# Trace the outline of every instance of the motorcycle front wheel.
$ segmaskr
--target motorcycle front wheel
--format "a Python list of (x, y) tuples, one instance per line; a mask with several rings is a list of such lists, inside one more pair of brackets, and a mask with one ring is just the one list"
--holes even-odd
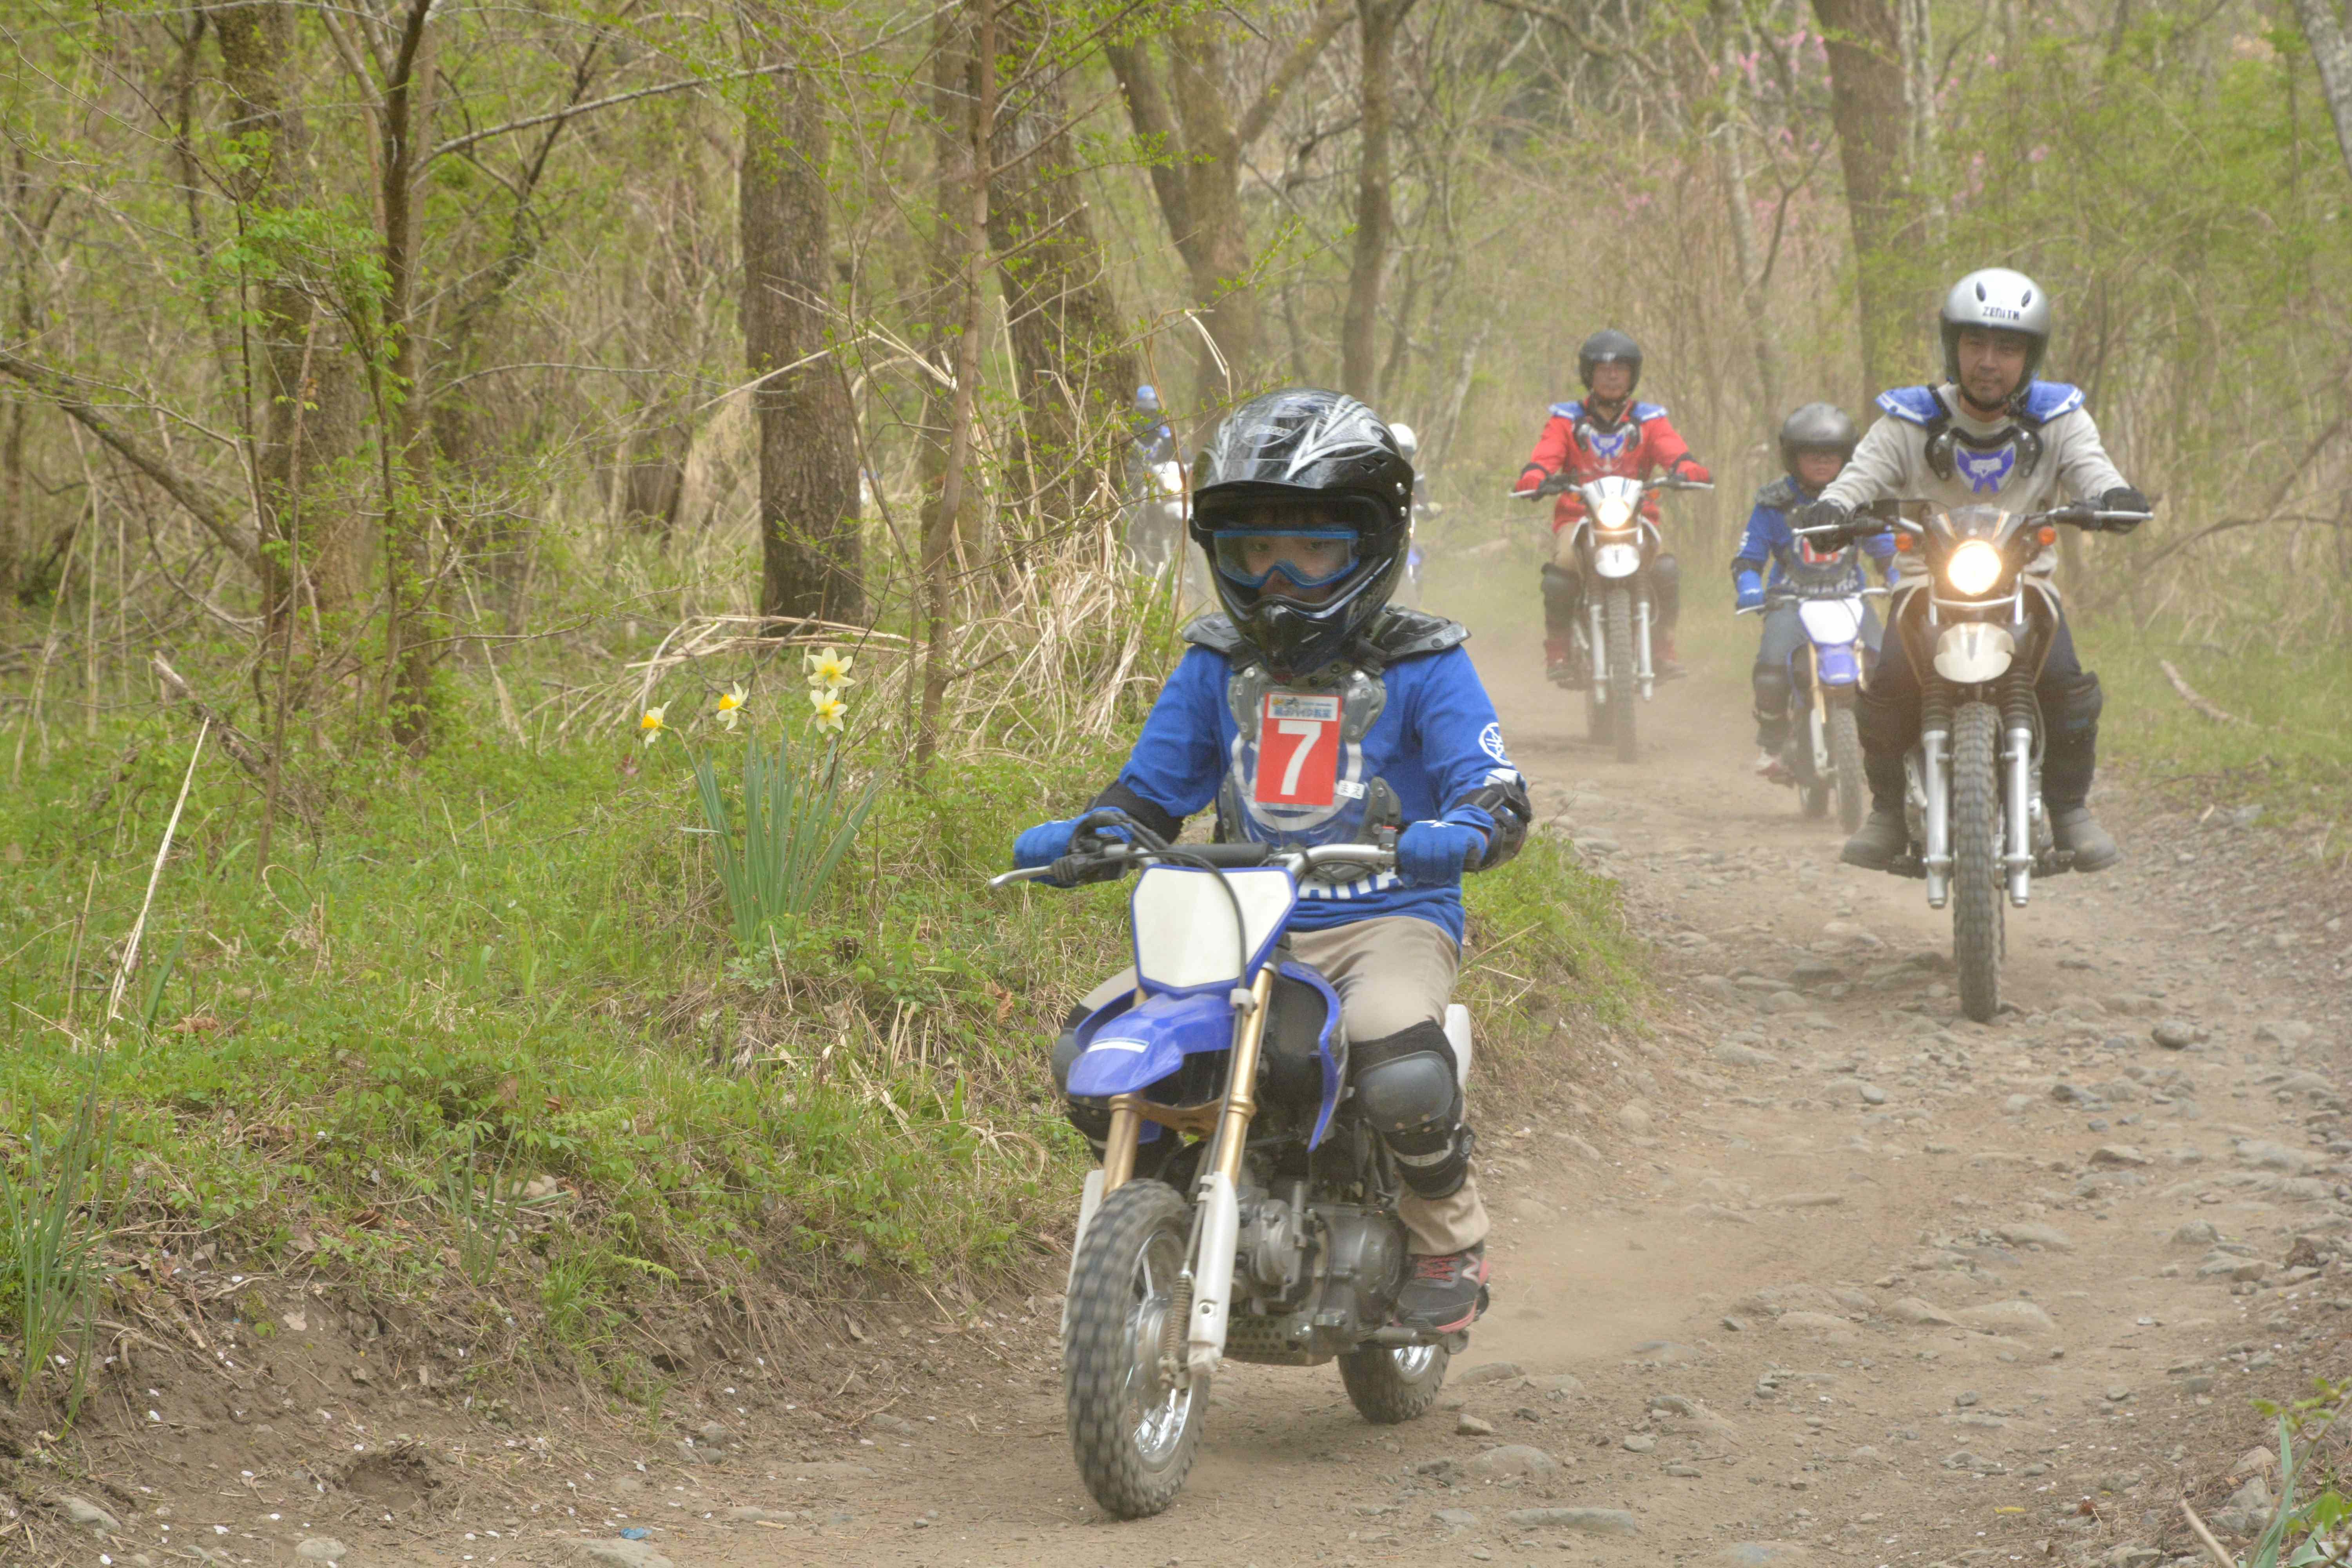
[(1365, 1420), (1376, 1425), (1395, 1425), (1422, 1416), (1436, 1403), (1450, 1363), (1450, 1352), (1441, 1345), (1421, 1345), (1391, 1348), (1372, 1346), (1344, 1353), (1338, 1358), (1341, 1376), (1350, 1401)]
[(1850, 701), (1832, 703), (1829, 713), (1831, 750), (1835, 774), (1835, 789), (1838, 818), (1842, 828), (1850, 836), (1860, 828), (1867, 801), (1867, 788), (1855, 711)]
[(1608, 663), (1608, 702), (1617, 760), (1627, 763), (1637, 761), (1635, 714), (1636, 661), (1633, 640), (1633, 601), (1629, 591), (1619, 586), (1607, 591), (1604, 611), (1606, 656)]
[(1989, 703), (1962, 704), (1954, 718), (1951, 770), (1952, 903), (1955, 959), (1962, 1012), (1970, 1020), (1990, 1023), (1999, 1009), (2004, 921), (1998, 711)]
[(1158, 1181), (1131, 1181), (1108, 1194), (1087, 1228), (1072, 1274), (1064, 1353), (1068, 1432), (1077, 1468), (1095, 1500), (1115, 1518), (1134, 1519), (1158, 1514), (1176, 1500), (1195, 1458), (1208, 1392), (1202, 1378), (1178, 1387), (1162, 1368), (1163, 1342), (1171, 1337), (1181, 1358), (1185, 1326), (1178, 1289), (1190, 1237), (1191, 1212), (1178, 1193)]

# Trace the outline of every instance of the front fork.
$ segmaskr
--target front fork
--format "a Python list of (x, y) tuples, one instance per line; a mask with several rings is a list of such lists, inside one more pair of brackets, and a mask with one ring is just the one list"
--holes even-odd
[(1945, 909), (1948, 897), (1950, 874), (1953, 862), (1950, 841), (1949, 804), (1949, 730), (1938, 724), (1923, 727), (1921, 737), (1925, 848), (1922, 863), (1929, 905), (1935, 909)]
[(1651, 643), (1653, 604), (1647, 596), (1639, 596), (1634, 601), (1635, 621), (1634, 645), (1635, 670), (1643, 697), (1647, 700), (1654, 696), (1654, 678)]
[(2034, 856), (2032, 837), (2034, 721), (2036, 707), (2032, 686), (2018, 672), (2012, 672), (2000, 693), (2004, 735), (2006, 842), (2003, 862), (2009, 899), (2013, 907), (2023, 908), (2028, 902)]
[(1599, 700), (1605, 703), (1607, 700), (1609, 674), (1609, 653), (1605, 634), (1605, 616), (1601, 595), (1589, 595), (1588, 613), (1591, 625), (1591, 678), (1593, 688)]

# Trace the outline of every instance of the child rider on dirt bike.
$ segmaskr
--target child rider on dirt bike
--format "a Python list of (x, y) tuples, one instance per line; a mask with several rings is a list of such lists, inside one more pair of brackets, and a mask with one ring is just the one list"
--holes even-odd
[[(1580, 484), (1611, 474), (1647, 480), (1656, 469), (1697, 484), (1709, 480), (1708, 469), (1695, 461), (1662, 405), (1631, 400), (1641, 375), (1643, 354), (1633, 338), (1616, 329), (1604, 329), (1589, 336), (1580, 349), (1579, 370), (1588, 398), (1554, 405), (1513, 493), (1528, 496), (1563, 470)], [(1582, 613), (1583, 584), (1573, 543), (1574, 525), (1585, 515), (1582, 500), (1572, 490), (1561, 493), (1554, 505), (1554, 557), (1542, 569), (1548, 677), (1556, 684), (1573, 687), (1584, 679), (1573, 667), (1572, 631)], [(1657, 615), (1656, 668), (1662, 676), (1680, 676), (1673, 636), (1678, 615), (1678, 561), (1663, 550), (1650, 565)], [(1643, 513), (1654, 525), (1660, 517), (1654, 497), (1643, 498)]]
[[(1832, 403), (1814, 402), (1799, 407), (1785, 419), (1778, 437), (1785, 474), (1758, 489), (1742, 542), (1731, 566), (1738, 609), (1763, 609), (1769, 587), (1780, 584), (1808, 548), (1793, 535), (1787, 518), (1792, 510), (1815, 500), (1852, 457), (1859, 437), (1852, 419)], [(1780, 755), (1789, 733), (1792, 658), (1807, 637), (1795, 602), (1786, 602), (1767, 611), (1751, 679), (1759, 751), (1754, 772), (1777, 782), (1787, 777)], [(1864, 542), (1864, 552), (1877, 561), (1891, 582), (1895, 552), (1891, 534), (1879, 534)], [(1865, 606), (1862, 633), (1874, 655), (1880, 645), (1880, 625), (1874, 612)], [(1853, 563), (1857, 588), (1865, 580), (1862, 562)]]
[[(1395, 1309), (1401, 1323), (1438, 1333), (1465, 1328), (1483, 1309), (1487, 1219), (1471, 1172), (1473, 1143), (1443, 1022), (1464, 936), (1463, 873), (1500, 865), (1519, 848), (1531, 811), (1523, 780), (1507, 757), (1494, 708), (1465, 651), (1462, 626), (1389, 604), (1403, 569), (1413, 473), (1386, 425), (1359, 401), (1326, 390), (1297, 389), (1263, 395), (1234, 410), (1194, 463), (1191, 534), (1210, 560), (1222, 609), (1185, 627), (1189, 648), (1158, 698), (1127, 764), (1088, 809), (1114, 807), (1172, 841), (1187, 817), (1215, 804), (1218, 839), (1297, 847), (1365, 841), (1381, 826), (1399, 826), (1395, 870), (1341, 886), (1307, 881), (1290, 927), (1295, 957), (1322, 972), (1339, 994), (1356, 1096), (1399, 1164), (1413, 1270)], [(1070, 852), (1080, 819), (1073, 817), (1026, 829), (1013, 846), (1016, 866), (1045, 867)], [(1132, 971), (1110, 980), (1071, 1014), (1077, 1020), (1134, 984)], [(1108, 1126), (1087, 1127), (1075, 1106), (1072, 1118), (1098, 1147)], [(1056, 1079), (1066, 1075), (1072, 1039), (1056, 1049)]]
[[(1792, 521), (1797, 528), (1843, 524), (1861, 507), (1883, 498), (1925, 499), (1952, 508), (1990, 504), (2015, 513), (2048, 510), (2060, 488), (2106, 510), (2146, 513), (2149, 503), (2115, 468), (2078, 387), (2033, 379), (2048, 346), (2053, 315), (2047, 294), (2032, 279), (1998, 267), (1966, 275), (1948, 292), (1940, 313), (1944, 384), (1889, 390), (1876, 399), (1885, 415), (1866, 432), (1845, 469)], [(2102, 699), (2096, 675), (2082, 668), (2062, 611), (2036, 689), (2045, 726), (2042, 790), (2055, 847), (2072, 853), (2074, 870), (2095, 872), (2115, 864), (2121, 851), (2087, 809)], [(1872, 813), (1842, 851), (1844, 862), (1883, 871), (1906, 847), (1905, 756), (1920, 731), (1922, 689), (1899, 636), (1888, 638), (1856, 714), (1873, 798)], [(2055, 552), (2046, 547), (2029, 570), (2047, 576), (2055, 568)], [(1925, 572), (1916, 555), (1906, 555), (1904, 574)], [(2127, 533), (2137, 521), (2106, 525)]]

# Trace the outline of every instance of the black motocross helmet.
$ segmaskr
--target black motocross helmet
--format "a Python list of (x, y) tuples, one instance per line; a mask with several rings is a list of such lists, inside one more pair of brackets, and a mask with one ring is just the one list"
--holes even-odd
[(1860, 438), (1853, 420), (1838, 405), (1826, 402), (1812, 402), (1798, 408), (1786, 418), (1779, 432), (1779, 447), (1784, 468), (1790, 477), (1796, 477), (1798, 454), (1809, 450), (1837, 452), (1842, 462), (1851, 459)]
[(1585, 389), (1591, 390), (1596, 367), (1604, 363), (1625, 363), (1633, 374), (1627, 395), (1638, 387), (1643, 365), (1643, 353), (1637, 342), (1626, 332), (1611, 328), (1595, 331), (1584, 341), (1579, 351), (1579, 369)]
[[(1296, 387), (1261, 395), (1233, 410), (1194, 461), (1189, 531), (1210, 562), (1216, 595), (1238, 632), (1281, 680), (1314, 676), (1342, 656), (1349, 640), (1387, 606), (1405, 563), (1413, 471), (1387, 425), (1364, 404), (1337, 392)], [(1252, 580), (1230, 556), (1234, 540), (1291, 531), (1313, 533), (1343, 545), (1344, 563), (1315, 585), (1319, 600), (1268, 591), (1272, 573)], [(1270, 507), (1290, 513), (1291, 522), (1270, 530), (1265, 521)]]

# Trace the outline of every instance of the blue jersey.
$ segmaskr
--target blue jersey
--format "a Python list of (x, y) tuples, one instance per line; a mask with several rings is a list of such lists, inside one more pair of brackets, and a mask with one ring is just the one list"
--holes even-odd
[[(1786, 581), (1788, 566), (1799, 561), (1799, 543), (1788, 520), (1790, 511), (1818, 498), (1791, 477), (1784, 477), (1759, 489), (1742, 542), (1732, 565), (1735, 581), (1745, 573), (1764, 574), (1769, 564), (1768, 584), (1776, 586)], [(1863, 554), (1877, 562), (1889, 581), (1893, 576), (1895, 548), (1892, 532), (1881, 532), (1862, 541)], [(1855, 586), (1863, 586), (1867, 575), (1862, 558), (1856, 557), (1853, 567)]]
[[(1286, 847), (1363, 840), (1384, 783), (1404, 823), (1441, 817), (1488, 786), (1517, 792), (1524, 783), (1507, 756), (1495, 709), (1468, 656), (1459, 646), (1399, 658), (1374, 677), (1360, 675), (1336, 688), (1289, 689), (1241, 678), (1224, 652), (1197, 645), (1188, 650), (1158, 698), (1116, 786), (1181, 821), (1223, 798), (1223, 836)], [(1465, 925), (1459, 886), (1413, 887), (1389, 872), (1345, 885), (1307, 881), (1292, 927), (1313, 931), (1382, 916), (1409, 916), (1439, 924), (1459, 942)], [(1312, 749), (1323, 741), (1304, 731), (1328, 721), (1331, 751), (1319, 756)], [(1245, 734), (1236, 709), (1250, 716), (1253, 732), (1269, 726), (1283, 733)]]

